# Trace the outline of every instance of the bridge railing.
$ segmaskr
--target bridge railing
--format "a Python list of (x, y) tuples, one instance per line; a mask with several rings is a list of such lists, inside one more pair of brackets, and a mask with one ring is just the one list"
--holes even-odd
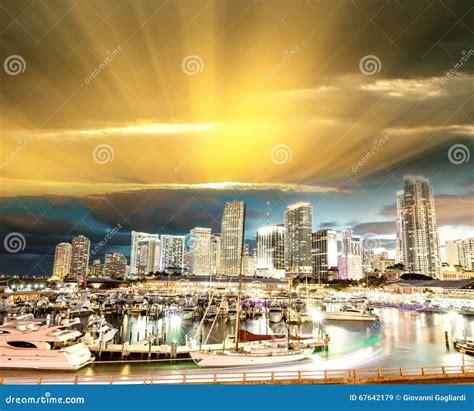
[(65, 374), (59, 375), (25, 376), (0, 376), (0, 384), (13, 384), (18, 385), (25, 384), (92, 384), (96, 385), (105, 384), (213, 384), (236, 383), (272, 383), (280, 381), (297, 382), (307, 382), (319, 380), (327, 383), (343, 380), (357, 380), (370, 378), (375, 379), (386, 380), (392, 377), (417, 377), (422, 378), (450, 376), (465, 376), (474, 377), (474, 365), (468, 364), (464, 366), (426, 366), (395, 368), (377, 368), (330, 370), (275, 371), (236, 371), (226, 370), (217, 372), (204, 370), (197, 370), (190, 372), (144, 374), (114, 375), (69, 375)]

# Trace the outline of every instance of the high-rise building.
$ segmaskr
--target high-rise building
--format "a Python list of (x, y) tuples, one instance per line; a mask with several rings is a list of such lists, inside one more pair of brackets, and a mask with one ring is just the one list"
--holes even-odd
[(198, 275), (209, 275), (211, 270), (211, 257), (210, 253), (211, 239), (211, 229), (209, 228), (196, 227), (190, 231), (189, 246), (189, 269), (191, 274)]
[(256, 269), (256, 256), (254, 255), (244, 255), (242, 261), (242, 270), (243, 276), (253, 277), (255, 275)]
[(71, 265), (70, 276), (74, 278), (74, 279), (83, 280), (87, 277), (88, 272), (88, 268), (90, 253), (90, 241), (86, 236), (80, 235), (72, 239)]
[(336, 231), (329, 229), (322, 229), (312, 233), (311, 241), (312, 267), (314, 278), (320, 280), (327, 280), (329, 276), (329, 270), (332, 268), (337, 267), (338, 263), (337, 258), (337, 246)]
[(53, 271), (52, 275), (54, 279), (63, 280), (70, 272), (71, 267), (72, 247), (71, 243), (59, 243), (55, 249), (55, 254), (53, 266)]
[(89, 276), (92, 277), (102, 277), (103, 275), (103, 266), (100, 261), (100, 259), (94, 259), (92, 264), (89, 268)]
[(220, 235), (216, 234), (215, 234), (211, 236), (210, 243), (210, 273), (214, 275), (220, 272), (219, 270), (220, 260), (221, 239)]
[(406, 176), (403, 190), (397, 192), (397, 255), (406, 270), (410, 272), (423, 274), (438, 278), (440, 274), (441, 267), (438, 230), (437, 229), (433, 191), (432, 187), (427, 179), (423, 177)]
[(105, 259), (103, 269), (103, 274), (106, 278), (113, 279), (125, 279), (127, 276), (127, 258), (121, 253), (115, 252), (111, 254), (105, 254)]
[(131, 234), (131, 242), (130, 265), (130, 273), (133, 277), (138, 274), (138, 262), (140, 258), (139, 254), (140, 252), (140, 248), (139, 244), (141, 241), (153, 239), (155, 240), (159, 240), (159, 234), (151, 234), (142, 232), (132, 231)]
[(261, 276), (276, 277), (274, 278), (284, 277), (285, 269), (284, 238), (285, 230), (284, 225), (268, 225), (257, 230), (256, 241), (256, 265), (257, 275)]
[(153, 238), (149, 238), (138, 242), (138, 250), (137, 270), (136, 272), (138, 276), (145, 276), (151, 273), (155, 273), (160, 270), (161, 248), (161, 240)]
[(358, 280), (362, 278), (362, 257), (363, 253), (361, 239), (352, 235), (352, 230), (342, 230), (342, 253), (338, 260), (339, 270), (339, 279), (345, 279)]
[(474, 271), (474, 238), (467, 238), (469, 239), (450, 240), (446, 242), (446, 259), (451, 268), (458, 266), (467, 271)]
[(288, 206), (284, 214), (284, 224), (285, 230), (284, 239), (285, 243), (284, 247), (285, 253), (285, 267), (288, 272), (302, 274), (305, 276), (310, 276), (312, 272), (311, 255), (311, 243), (313, 210), (309, 203), (305, 202), (301, 202)]
[(378, 272), (381, 273), (386, 271), (387, 267), (392, 266), (395, 264), (395, 259), (391, 258), (388, 257), (388, 253), (386, 252), (382, 252), (374, 255), (371, 262), (371, 266), (373, 270)]
[(161, 235), (161, 257), (160, 270), (165, 271), (182, 272), (184, 267), (184, 248), (185, 238), (184, 236), (168, 235)]
[(245, 203), (242, 201), (234, 201), (225, 203), (221, 226), (221, 240), (220, 261), (220, 265), (219, 269), (222, 274), (230, 276), (236, 276), (240, 275), (241, 259), (243, 255), (244, 227), (245, 221)]

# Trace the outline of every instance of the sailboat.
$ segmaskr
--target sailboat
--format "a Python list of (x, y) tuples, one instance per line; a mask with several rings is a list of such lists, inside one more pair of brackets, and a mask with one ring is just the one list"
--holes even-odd
[(258, 341), (247, 344), (242, 348), (239, 347), (240, 319), (241, 304), (243, 247), (242, 246), (240, 261), (239, 284), (237, 302), (236, 307), (237, 307), (235, 343), (234, 348), (229, 349), (192, 351), (190, 354), (194, 362), (201, 367), (232, 367), (272, 365), (281, 364), (299, 361), (309, 358), (313, 352), (313, 348), (310, 348), (303, 344), (299, 343), (290, 343), (288, 331), (288, 341), (274, 340)]

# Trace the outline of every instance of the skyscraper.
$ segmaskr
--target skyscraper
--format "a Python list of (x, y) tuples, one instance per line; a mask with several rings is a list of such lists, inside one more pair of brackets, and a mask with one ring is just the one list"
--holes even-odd
[(131, 242), (130, 265), (130, 274), (133, 276), (138, 274), (138, 262), (140, 257), (139, 254), (140, 250), (139, 243), (142, 241), (152, 239), (159, 240), (159, 234), (151, 234), (142, 232), (132, 231), (131, 234)]
[(219, 270), (220, 260), (221, 239), (220, 235), (216, 234), (213, 234), (210, 240), (210, 273), (214, 275), (220, 272)]
[(80, 235), (72, 239), (71, 267), (70, 274), (73, 278), (80, 280), (80, 279), (84, 280), (87, 276), (88, 270), (88, 266), (90, 254), (90, 241), (86, 236)]
[(309, 203), (305, 202), (300, 202), (295, 204), (288, 206), (284, 214), (285, 238), (285, 264), (287, 272), (295, 272), (306, 276), (310, 276), (312, 272), (311, 255), (312, 216), (313, 210)]
[(222, 274), (230, 276), (236, 276), (240, 274), (241, 259), (243, 252), (244, 231), (245, 217), (245, 203), (242, 201), (234, 201), (225, 203), (221, 226), (221, 237), (220, 270)]
[(136, 273), (140, 276), (148, 275), (150, 272), (154, 273), (160, 270), (161, 248), (161, 240), (153, 238), (149, 238), (138, 242), (138, 254), (137, 269)]
[(345, 279), (358, 280), (362, 278), (362, 259), (363, 253), (361, 239), (352, 235), (352, 230), (347, 229), (342, 231), (342, 254), (339, 258), (338, 262), (339, 268), (339, 279)]
[(436, 221), (434, 199), (432, 187), (427, 179), (423, 177), (406, 176), (403, 190), (397, 192), (397, 256), (403, 264), (405, 269), (410, 272), (419, 273), (439, 278), (441, 267), (439, 245), (439, 239)]
[(285, 269), (284, 239), (285, 229), (283, 225), (270, 225), (258, 229), (256, 237), (256, 248), (257, 253), (256, 264), (257, 274), (261, 276), (278, 277), (284, 277)]
[(461, 266), (463, 270), (470, 271), (474, 271), (474, 238), (467, 238), (469, 239), (450, 240), (446, 242), (446, 259), (448, 263), (451, 267)]
[(209, 228), (196, 227), (190, 231), (189, 250), (189, 263), (190, 273), (196, 275), (209, 275), (211, 268), (211, 257), (210, 253), (211, 239), (211, 229)]
[(72, 245), (69, 243), (59, 243), (55, 249), (55, 254), (53, 266), (53, 271), (52, 275), (55, 279), (59, 280), (63, 280), (70, 272), (71, 267), (72, 249)]
[(185, 238), (184, 236), (168, 235), (161, 235), (161, 258), (160, 269), (163, 271), (167, 270), (177, 272), (182, 272), (184, 265), (184, 246)]
[(327, 280), (330, 267), (337, 267), (338, 262), (337, 259), (337, 246), (336, 231), (329, 229), (322, 229), (312, 233), (311, 242), (312, 265), (314, 278), (321, 280)]
[(125, 256), (121, 253), (114, 252), (113, 254), (106, 254), (103, 269), (103, 274), (106, 278), (113, 279), (125, 279), (127, 275), (127, 260)]

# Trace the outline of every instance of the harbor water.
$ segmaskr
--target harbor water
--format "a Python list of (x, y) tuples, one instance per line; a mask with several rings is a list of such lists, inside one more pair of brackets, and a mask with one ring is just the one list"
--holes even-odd
[[(461, 354), (453, 348), (452, 341), (454, 337), (474, 336), (474, 317), (451, 313), (447, 314), (405, 311), (394, 308), (381, 308), (374, 311), (380, 318), (380, 322), (339, 322), (329, 321), (316, 324), (309, 322), (299, 325), (291, 325), (291, 334), (310, 333), (321, 328), (321, 332), (330, 336), (329, 350), (315, 353), (310, 360), (279, 366), (271, 366), (275, 370), (309, 370), (371, 368), (394, 368), (414, 366), (447, 365), (462, 365)], [(200, 323), (174, 317), (166, 319), (152, 319), (145, 316), (110, 316), (107, 320), (120, 330), (115, 342), (128, 342), (132, 344), (159, 330), (166, 331), (166, 343), (176, 342), (183, 346), (191, 337), (203, 343), (222, 343), (226, 335), (232, 335), (235, 331), (235, 322), (218, 319), (212, 327), (212, 321), (203, 323), (202, 332), (196, 333)], [(80, 375), (94, 375), (159, 373), (194, 372), (199, 368), (190, 360), (158, 361), (133, 361), (121, 363), (107, 361), (107, 357), (77, 371)], [(286, 325), (282, 323), (270, 324), (264, 316), (258, 319), (247, 319), (240, 328), (259, 334), (273, 333), (278, 334), (286, 334)], [(30, 376), (37, 373), (31, 370), (16, 371), (2, 370), (2, 375)], [(451, 340), (448, 348), (445, 343), (445, 331)], [(472, 361), (471, 357), (466, 356), (465, 361)]]

